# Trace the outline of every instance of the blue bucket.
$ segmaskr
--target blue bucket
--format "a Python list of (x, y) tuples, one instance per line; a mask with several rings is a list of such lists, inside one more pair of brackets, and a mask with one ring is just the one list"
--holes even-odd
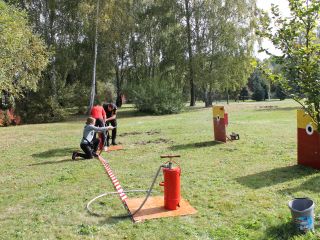
[(289, 209), (290, 207), (292, 217), (298, 231), (304, 233), (308, 232), (309, 231), (314, 231), (314, 211), (315, 205), (313, 201), (311, 199), (307, 198), (295, 198), (288, 203)]

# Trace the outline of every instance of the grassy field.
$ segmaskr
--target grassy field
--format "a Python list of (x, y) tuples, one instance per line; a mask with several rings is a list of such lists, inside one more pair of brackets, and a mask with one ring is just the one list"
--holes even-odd
[[(104, 213), (102, 217), (90, 216), (85, 209), (86, 203), (96, 195), (114, 190), (98, 160), (70, 160), (72, 151), (78, 149), (83, 127), (84, 117), (67, 122), (51, 124), (27, 125), (15, 127), (0, 128), (0, 239), (231, 239), (320, 239), (320, 230), (317, 225), (316, 234), (300, 235), (295, 234), (291, 222), (291, 215), (286, 203), (294, 197), (309, 197), (316, 202), (316, 216), (319, 211), (320, 172), (296, 165), (296, 104), (291, 101), (273, 101), (258, 103), (232, 103), (227, 107), (229, 114), (229, 132), (233, 131), (240, 134), (240, 141), (218, 144), (213, 141), (211, 109), (199, 107), (186, 109), (182, 114), (161, 116), (145, 116), (137, 113), (129, 106), (124, 106), (118, 114), (119, 132), (118, 141), (124, 145), (126, 150), (104, 154), (124, 189), (146, 189), (162, 160), (159, 156), (166, 153), (177, 153), (182, 155), (180, 162), (182, 169), (182, 196), (186, 199), (197, 209), (198, 213), (192, 216), (152, 220), (134, 225), (129, 219), (111, 218), (126, 212), (117, 197), (103, 198), (93, 205), (94, 210)], [(153, 195), (162, 195), (160, 187), (157, 186)]]

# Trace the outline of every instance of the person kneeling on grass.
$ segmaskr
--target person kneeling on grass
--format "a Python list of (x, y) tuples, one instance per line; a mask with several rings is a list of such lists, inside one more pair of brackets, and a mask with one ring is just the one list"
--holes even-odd
[(110, 126), (104, 127), (96, 127), (95, 124), (96, 119), (92, 117), (88, 117), (83, 132), (83, 137), (80, 143), (80, 147), (84, 152), (85, 153), (73, 152), (72, 157), (73, 161), (76, 157), (80, 157), (86, 159), (91, 159), (98, 156), (96, 152), (98, 148), (99, 143), (99, 139), (95, 138), (94, 137), (95, 133), (98, 132), (105, 132), (109, 130), (111, 130), (115, 127)]

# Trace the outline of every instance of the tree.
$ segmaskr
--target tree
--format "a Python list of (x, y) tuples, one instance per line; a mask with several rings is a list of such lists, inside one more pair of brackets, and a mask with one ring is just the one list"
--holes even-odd
[(188, 56), (189, 68), (189, 72), (190, 92), (190, 106), (195, 106), (195, 92), (194, 75), (193, 56), (192, 48), (191, 31), (191, 17), (190, 0), (185, 0), (185, 9), (186, 21), (187, 41)]
[(97, 60), (98, 42), (98, 32), (99, 14), (99, 0), (97, 0), (96, 14), (95, 19), (96, 19), (95, 23), (95, 27), (94, 46), (94, 56), (93, 67), (92, 84), (91, 89), (90, 100), (88, 109), (88, 113), (90, 113), (92, 108), (94, 104), (96, 89), (96, 64)]
[(241, 90), (245, 85), (252, 71), (253, 53), (253, 46), (256, 38), (254, 34), (256, 26), (256, 15), (258, 11), (253, 0), (248, 1), (242, 0), (223, 1), (217, 0), (194, 0), (193, 11), (193, 20), (194, 24), (192, 36), (194, 44), (194, 66), (195, 84), (203, 93), (205, 104), (207, 106), (212, 106), (213, 96), (217, 92), (221, 93), (224, 92), (229, 100), (229, 93), (233, 93)]
[[(180, 103), (184, 101), (183, 89), (185, 85), (185, 67), (186, 61), (185, 57), (184, 34), (184, 26), (181, 25), (182, 10), (181, 6), (176, 1), (158, 0), (160, 1), (141, 2), (133, 7), (134, 11), (134, 18), (135, 26), (132, 30), (129, 47), (129, 57), (128, 59), (132, 61), (129, 65), (128, 78), (128, 84), (131, 88), (130, 93), (137, 108), (144, 111), (158, 113), (171, 113), (180, 111), (182, 107)], [(149, 93), (145, 92), (146, 87)], [(169, 91), (165, 94), (164, 90)]]
[(272, 10), (273, 17), (276, 30), (273, 32), (269, 21), (266, 17), (262, 19), (263, 29), (257, 33), (261, 36), (270, 39), (276, 48), (282, 51), (281, 55), (268, 54), (273, 56), (277, 63), (282, 66), (280, 73), (269, 73), (270, 77), (279, 83), (284, 90), (296, 101), (300, 104), (303, 108), (312, 118), (317, 125), (320, 133), (320, 83), (319, 79), (320, 75), (320, 45), (316, 35), (317, 28), (319, 23), (320, 1), (300, 0), (289, 0), (289, 5), (291, 17), (282, 17), (277, 6), (273, 5)]
[(282, 85), (277, 84), (275, 90), (275, 97), (279, 98), (280, 100), (281, 101), (285, 99), (286, 99), (286, 95), (282, 87), (280, 86)]
[(248, 87), (243, 87), (241, 91), (240, 92), (239, 99), (243, 101), (243, 102), (249, 98), (249, 92)]
[(252, 99), (256, 101), (264, 101), (268, 95), (268, 89), (267, 80), (264, 76), (263, 72), (261, 72), (257, 67), (254, 72), (252, 74), (249, 79), (248, 85), (250, 89), (252, 92)]
[(5, 93), (10, 95), (16, 99), (23, 98), (28, 90), (36, 91), (38, 87), (38, 82), (41, 76), (42, 71), (47, 67), (49, 54), (43, 41), (39, 36), (34, 34), (28, 23), (27, 14), (23, 11), (19, 10), (13, 6), (8, 5), (1, 0), (0, 1), (0, 24), (1, 22), (0, 32), (0, 93)]

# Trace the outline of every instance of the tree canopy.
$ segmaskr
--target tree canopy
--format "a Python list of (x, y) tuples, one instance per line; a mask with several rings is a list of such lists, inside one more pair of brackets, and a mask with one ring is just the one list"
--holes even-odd
[(292, 98), (298, 102), (313, 119), (320, 131), (320, 50), (319, 37), (317, 37), (317, 32), (319, 24), (320, 2), (311, 0), (289, 0), (289, 5), (291, 17), (282, 17), (279, 12), (279, 8), (274, 4), (272, 8), (273, 19), (276, 31), (273, 30), (269, 21), (265, 17), (262, 27), (264, 27), (260, 33), (261, 36), (270, 39), (276, 48), (280, 49), (282, 54), (278, 55), (271, 54), (275, 62), (281, 66), (280, 71), (269, 74), (273, 79), (279, 82), (284, 90), (291, 95)]
[[(24, 101), (18, 103), (20, 109), (26, 112), (25, 116), (32, 114), (32, 108), (43, 115), (42, 119), (60, 119), (57, 115), (67, 108), (78, 107), (79, 112), (86, 112), (82, 109), (89, 105), (90, 96), (95, 95), (98, 101), (116, 102), (121, 107), (123, 94), (141, 110), (147, 108), (139, 104), (145, 102), (155, 103), (149, 108), (154, 112), (176, 112), (190, 99), (190, 105), (194, 105), (196, 100), (203, 100), (209, 107), (216, 96), (231, 93), (235, 95), (245, 86), (252, 71), (253, 47), (256, 37), (254, 33), (259, 12), (256, 6), (256, 0), (172, 0), (147, 1), (141, 0), (125, 0), (121, 1), (111, 0), (100, 1), (86, 0), (81, 1), (73, 0), (68, 1), (58, 0), (6, 0), (10, 9), (20, 8), (25, 22), (27, 17), (35, 33), (34, 39), (42, 38), (51, 53), (36, 59), (44, 66), (36, 65), (39, 71), (27, 77), (33, 78), (42, 71), (41, 82), (34, 82)], [(171, 90), (171, 94), (165, 96), (159, 88), (164, 86)], [(153, 94), (142, 94), (145, 85)], [(34, 43), (38, 48), (33, 50), (40, 52), (45, 49)], [(49, 108), (55, 117), (47, 113)], [(7, 55), (17, 56), (13, 51)], [(40, 101), (45, 97), (48, 101), (44, 102)], [(170, 98), (170, 104), (164, 102)], [(17, 64), (16, 59), (10, 62)], [(37, 87), (37, 92), (32, 91)]]
[(15, 98), (20, 98), (29, 90), (37, 90), (38, 86), (38, 82), (41, 76), (41, 72), (45, 69), (48, 63), (48, 59), (49, 55), (46, 46), (40, 37), (34, 33), (29, 25), (26, 12), (20, 10), (7, 4), (0, 0), (0, 94), (3, 93), (8, 94)]

